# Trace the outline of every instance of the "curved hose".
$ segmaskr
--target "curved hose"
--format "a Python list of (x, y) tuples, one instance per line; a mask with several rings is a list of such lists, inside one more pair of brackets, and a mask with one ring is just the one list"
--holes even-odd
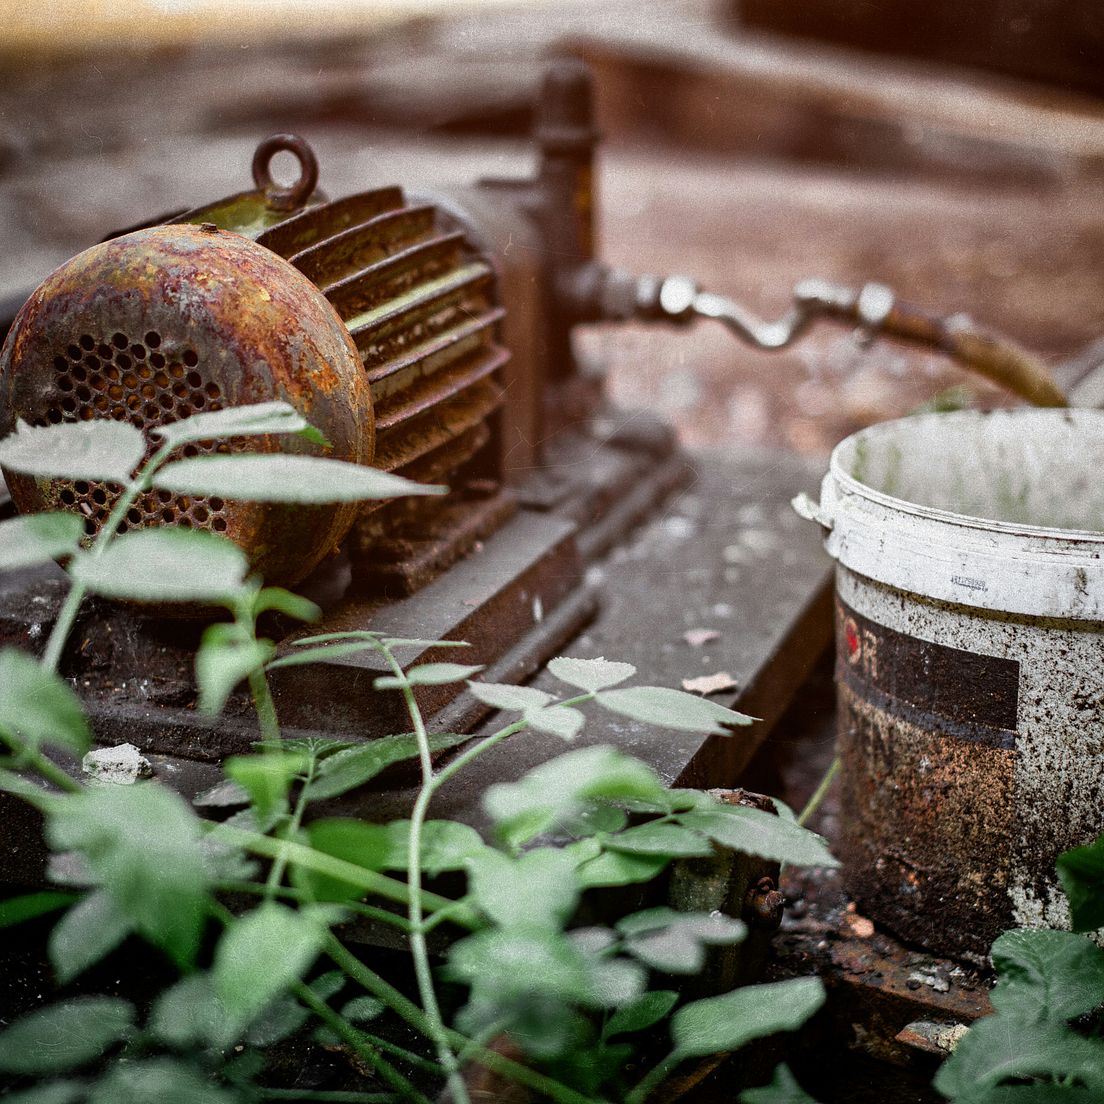
[(973, 372), (983, 375), (1034, 405), (1046, 407), (1067, 407), (1068, 400), (1043, 361), (1013, 341), (981, 328), (964, 315), (941, 317), (897, 301), (891, 289), (876, 283), (866, 283), (859, 291), (822, 280), (805, 280), (794, 289), (792, 309), (779, 320), (764, 321), (730, 298), (703, 291), (687, 276), (670, 276), (664, 279), (643, 276), (635, 282), (635, 312), (638, 317), (684, 322), (698, 317), (718, 320), (743, 341), (762, 350), (781, 350), (797, 340), (817, 318), (831, 318), (905, 341), (937, 349)]

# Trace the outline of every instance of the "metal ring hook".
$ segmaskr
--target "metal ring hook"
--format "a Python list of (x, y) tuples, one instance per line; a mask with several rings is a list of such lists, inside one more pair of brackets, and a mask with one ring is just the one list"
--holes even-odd
[[(257, 189), (262, 192), (267, 206), (278, 211), (290, 211), (302, 207), (313, 193), (318, 181), (318, 162), (313, 150), (303, 137), (292, 134), (279, 134), (268, 137), (257, 146), (252, 163), (252, 176)], [(270, 163), (275, 154), (285, 151), (292, 153), (299, 162), (301, 171), (298, 180), (286, 187), (275, 185), (270, 172)]]

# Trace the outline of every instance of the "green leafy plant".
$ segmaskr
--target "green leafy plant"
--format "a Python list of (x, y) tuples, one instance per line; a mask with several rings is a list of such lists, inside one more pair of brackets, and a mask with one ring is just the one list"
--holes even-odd
[[(1064, 853), (1057, 861), (1058, 874), (1070, 905), (1072, 932), (1020, 928), (1003, 933), (993, 944), (990, 957), (998, 979), (990, 997), (995, 1013), (979, 1020), (970, 1028), (936, 1074), (934, 1086), (956, 1104), (1095, 1104), (1104, 1097), (1104, 950), (1082, 933), (1098, 932), (1104, 925), (1104, 834), (1093, 843)], [(783, 1064), (768, 1085), (741, 1093), (740, 1104), (816, 1104)]]
[[(666, 789), (650, 767), (610, 746), (577, 747), (482, 795), (494, 833), (489, 841), (465, 824), (429, 818), (430, 802), (458, 773), (525, 728), (568, 743), (579, 734), (589, 706), (670, 728), (729, 735), (750, 718), (679, 690), (627, 685), (636, 671), (624, 662), (559, 658), (548, 664), (563, 693), (478, 681), (479, 667), (445, 662), (403, 667), (403, 651), (464, 646), (456, 641), (412, 641), (365, 630), (304, 637), (277, 659), (275, 643), (258, 635), (258, 618), (269, 609), (306, 622), (320, 616), (313, 603), (250, 577), (244, 554), (218, 536), (174, 529), (115, 532), (136, 496), (149, 488), (263, 500), (317, 502), (437, 492), (369, 469), (318, 458), (241, 454), (172, 462), (169, 453), (183, 443), (249, 435), (316, 432), (286, 403), (271, 403), (191, 417), (155, 431), (162, 442), (147, 462), (145, 439), (124, 423), (91, 421), (19, 431), (0, 443), (0, 464), (38, 477), (107, 480), (122, 488), (107, 523), (87, 548), (69, 515), (49, 514), (0, 522), (0, 567), (67, 557), (70, 588), (40, 660), (13, 647), (0, 650), (0, 786), (40, 809), (52, 850), (73, 860), (56, 866), (61, 885), (0, 904), (0, 925), (59, 915), (48, 944), (58, 982), (71, 982), (134, 936), (161, 953), (180, 976), (145, 1010), (118, 996), (80, 996), (40, 1009), (0, 1032), (0, 1073), (34, 1085), (4, 1099), (41, 1104), (120, 1101), (425, 1100), (443, 1080), (457, 1104), (470, 1099), (461, 1071), (473, 1063), (564, 1104), (617, 1099), (638, 1104), (679, 1064), (800, 1025), (825, 999), (819, 980), (803, 979), (683, 1003), (665, 981), (701, 971), (708, 947), (741, 942), (745, 926), (728, 916), (651, 907), (623, 916), (612, 926), (573, 926), (586, 890), (650, 883), (675, 859), (708, 855), (718, 846), (794, 863), (835, 864), (823, 841), (788, 817), (720, 804), (702, 792)], [(244, 680), (255, 703), (261, 737), (254, 753), (225, 760), (223, 781), (190, 803), (157, 781), (121, 785), (77, 781), (51, 758), (51, 750), (81, 757), (91, 744), (82, 704), (56, 669), (85, 594), (142, 601), (208, 603), (229, 613), (205, 631), (194, 663), (201, 711), (216, 716)], [(360, 651), (376, 652), (391, 671), (375, 680), (376, 692), (401, 694), (412, 731), (368, 742), (283, 740), (266, 672)], [(381, 1092), (300, 1092), (265, 1085), (266, 1049), (313, 1029), (322, 1043), (347, 1047), (378, 1082)], [(409, 819), (386, 824), (312, 815), (312, 804), (350, 793), (403, 759), (417, 762), (421, 779)], [(428, 731), (418, 700), (418, 688), (464, 682), (476, 698), (512, 719), (483, 739)], [(344, 925), (365, 920), (395, 928), (409, 948), (417, 1000), (390, 983), (338, 938)], [(444, 964), (435, 978), (428, 938), (439, 929), (450, 934)], [(395, 1043), (396, 1023), (427, 1041), (427, 1052)], [(520, 1048), (523, 1061), (491, 1045), (504, 1035)], [(459, 891), (445, 896), (425, 884), (440, 876)], [(659, 1053), (641, 1074), (630, 1074), (630, 1060)]]
[(1023, 929), (1005, 932), (995, 942), (990, 955), (999, 980), (990, 995), (995, 1012), (974, 1024), (936, 1075), (935, 1088), (958, 1104), (1085, 1104), (1104, 1099), (1104, 1025), (1100, 1015), (1104, 1001), (1104, 951), (1082, 933), (1099, 929), (1104, 921), (1104, 839), (1103, 835), (1092, 844), (1064, 853), (1058, 860), (1059, 876), (1070, 903), (1073, 932)]

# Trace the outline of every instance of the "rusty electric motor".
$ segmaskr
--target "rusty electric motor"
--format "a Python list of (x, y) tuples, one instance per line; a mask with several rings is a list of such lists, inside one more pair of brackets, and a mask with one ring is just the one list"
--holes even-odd
[[(385, 188), (326, 203), (315, 191), (317, 165), (306, 143), (286, 135), (263, 142), (253, 163), (256, 189), (99, 244), (69, 261), (45, 280), (20, 310), (0, 356), (0, 436), (13, 430), (19, 419), (36, 426), (94, 418), (124, 419), (143, 431), (199, 412), (274, 399), (288, 401), (319, 429), (332, 445), (324, 454), (425, 481), (449, 480), (488, 443), (502, 392), (494, 374), (507, 358), (496, 337), (499, 318), (492, 268), (433, 205), (408, 205), (398, 188)], [(389, 504), (298, 507), (191, 497), (156, 491), (145, 494), (127, 514), (124, 529), (171, 523), (222, 533), (237, 542), (268, 581), (289, 584), (305, 577), (359, 522), (361, 547), (385, 529)], [(56, 509), (80, 511), (90, 537), (104, 524), (119, 489), (114, 485), (28, 477), (5, 472), (14, 502), (22, 512)], [(300, 438), (273, 437), (184, 446), (182, 455), (216, 451), (321, 451)], [(300, 157), (302, 177), (291, 189), (276, 189), (268, 175), (268, 159), (283, 148)]]

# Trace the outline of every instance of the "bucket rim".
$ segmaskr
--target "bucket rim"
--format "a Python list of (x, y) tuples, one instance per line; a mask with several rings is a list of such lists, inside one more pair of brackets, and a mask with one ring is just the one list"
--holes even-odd
[(976, 421), (996, 415), (1023, 419), (1096, 421), (1104, 431), (1104, 411), (1064, 408), (1060, 409), (1032, 409), (988, 411), (952, 411), (908, 416), (874, 424), (849, 435), (833, 448), (829, 463), (829, 474), (841, 491), (878, 504), (888, 509), (961, 527), (1052, 541), (1104, 544), (1104, 530), (1088, 530), (1035, 525), (1029, 523), (1009, 522), (927, 506), (880, 491), (857, 479), (844, 469), (841, 451), (861, 437), (889, 435), (894, 429), (903, 425), (914, 426), (921, 422)]

